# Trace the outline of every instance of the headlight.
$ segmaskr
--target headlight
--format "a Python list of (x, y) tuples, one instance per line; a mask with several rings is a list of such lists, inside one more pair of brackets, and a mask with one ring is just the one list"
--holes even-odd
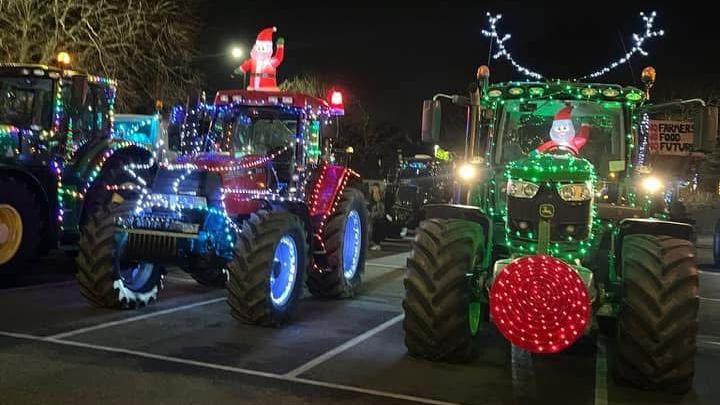
[(462, 163), (457, 170), (457, 174), (460, 179), (465, 182), (469, 182), (476, 179), (478, 174), (478, 170), (476, 166), (472, 164), (468, 163)]
[(507, 184), (507, 192), (508, 196), (519, 198), (533, 198), (537, 193), (539, 189), (539, 186), (533, 183), (524, 181), (514, 180), (510, 180)]
[(652, 176), (648, 176), (643, 178), (641, 184), (643, 190), (649, 194), (653, 194), (658, 192), (664, 189), (664, 185), (662, 181), (658, 177)]
[(589, 185), (585, 183), (579, 183), (575, 184), (568, 184), (559, 186), (558, 192), (561, 198), (566, 201), (576, 202), (581, 201), (585, 201), (590, 200), (592, 195), (592, 191)]

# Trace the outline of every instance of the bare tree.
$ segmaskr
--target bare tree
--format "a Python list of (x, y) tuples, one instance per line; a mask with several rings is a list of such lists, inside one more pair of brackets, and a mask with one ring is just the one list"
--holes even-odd
[(58, 51), (67, 51), (74, 57), (73, 67), (117, 79), (121, 83), (117, 98), (121, 108), (129, 108), (152, 104), (153, 100), (160, 99), (171, 102), (181, 99), (189, 86), (198, 83), (198, 75), (190, 68), (198, 24), (194, 16), (194, 2), (190, 0), (0, 0), (0, 61), (7, 62), (51, 64)]

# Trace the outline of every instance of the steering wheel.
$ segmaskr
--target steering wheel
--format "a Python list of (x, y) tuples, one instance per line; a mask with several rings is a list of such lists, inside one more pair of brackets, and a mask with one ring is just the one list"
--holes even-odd
[(560, 145), (556, 144), (549, 147), (548, 148), (545, 152), (546, 153), (554, 153), (561, 152), (558, 154), (573, 154), (573, 155), (578, 157), (579, 153), (578, 149), (573, 146), (569, 145)]

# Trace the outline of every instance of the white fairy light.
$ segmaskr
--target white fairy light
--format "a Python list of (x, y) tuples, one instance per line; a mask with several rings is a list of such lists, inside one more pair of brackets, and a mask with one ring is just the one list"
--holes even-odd
[(648, 16), (643, 12), (639, 13), (645, 23), (645, 32), (641, 35), (635, 33), (633, 36), (634, 46), (621, 58), (596, 71), (581, 77), (577, 80), (581, 80), (589, 78), (596, 78), (607, 73), (630, 60), (630, 59), (635, 53), (639, 53), (644, 56), (649, 55), (642, 47), (645, 41), (655, 37), (664, 36), (664, 30), (653, 30), (654, 20), (656, 16), (656, 12), (654, 11)]
[(512, 64), (518, 72), (534, 79), (543, 79), (543, 75), (533, 71), (521, 65), (515, 61), (510, 53), (505, 46), (505, 42), (511, 38), (511, 34), (505, 34), (502, 38), (497, 31), (496, 24), (502, 17), (501, 13), (494, 16), (488, 12), (487, 15), (489, 20), (490, 30), (482, 30), (483, 35), (490, 38), (496, 42), (499, 50), (494, 54), (493, 58), (497, 59), (502, 56)]

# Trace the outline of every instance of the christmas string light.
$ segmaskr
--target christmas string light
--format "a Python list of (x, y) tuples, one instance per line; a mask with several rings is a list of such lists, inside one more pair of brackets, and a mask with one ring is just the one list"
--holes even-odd
[(481, 30), (483, 35), (495, 41), (499, 49), (493, 56), (494, 60), (503, 57), (509, 61), (516, 70), (524, 75), (538, 80), (543, 79), (543, 75), (533, 71), (521, 65), (515, 61), (510, 53), (505, 46), (505, 42), (511, 38), (511, 34), (500, 35), (497, 30), (497, 22), (502, 18), (501, 14), (492, 15), (489, 11), (486, 15), (487, 15), (489, 21), (490, 29), (488, 30)]
[(664, 30), (654, 30), (654, 21), (657, 13), (654, 11), (648, 16), (643, 12), (639, 13), (645, 23), (645, 31), (640, 35), (634, 32), (633, 36), (634, 46), (623, 56), (617, 60), (612, 62), (606, 66), (596, 71), (581, 77), (577, 80), (583, 80), (589, 78), (596, 78), (605, 74), (625, 63), (629, 61), (634, 54), (639, 53), (644, 56), (648, 55), (646, 51), (642, 47), (646, 40), (661, 36), (664, 36)]
[(649, 115), (646, 113), (642, 115), (640, 127), (640, 147), (638, 152), (636, 161), (635, 165), (645, 165), (646, 160), (646, 156), (648, 152), (649, 142), (649, 138), (650, 122)]

